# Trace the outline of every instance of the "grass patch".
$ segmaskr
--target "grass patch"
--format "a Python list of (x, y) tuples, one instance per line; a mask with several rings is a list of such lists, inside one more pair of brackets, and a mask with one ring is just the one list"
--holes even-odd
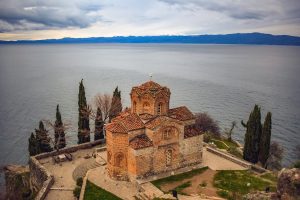
[(122, 199), (111, 193), (99, 187), (87, 180), (84, 196), (84, 200), (96, 200), (100, 199), (111, 200), (122, 200)]
[(187, 182), (186, 182), (182, 184), (171, 190), (170, 189), (170, 193), (172, 190), (176, 190), (178, 194), (182, 194), (185, 195), (187, 194), (181, 191), (184, 190), (186, 188), (190, 187), (191, 186), (191, 182), (189, 181)]
[(225, 145), (227, 144), (225, 144), (221, 141), (219, 140), (211, 139), (211, 141), (218, 147), (216, 148), (223, 149), (227, 150), (229, 148)]
[(160, 189), (162, 188), (160, 186), (164, 184), (171, 183), (177, 181), (179, 181), (190, 178), (194, 176), (202, 173), (208, 169), (208, 167), (202, 167), (204, 168), (197, 169), (187, 172), (181, 174), (175, 175), (160, 179), (150, 182), (153, 184)]
[(277, 177), (274, 173), (268, 172), (270, 173), (266, 173), (260, 176), (261, 177), (265, 179), (269, 180), (273, 182), (277, 182)]
[(229, 170), (227, 171), (220, 171), (215, 175), (214, 180), (214, 186), (227, 192), (241, 194), (246, 194), (254, 190), (264, 191), (266, 187), (270, 187), (272, 191), (273, 188), (274, 190), (274, 184), (261, 178), (254, 175), (251, 172), (247, 171), (233, 171)]
[(221, 140), (228, 146), (232, 148), (237, 147), (239, 146), (234, 142), (232, 141), (229, 141), (226, 139)]
[(235, 148), (239, 146), (234, 142), (233, 141), (229, 141), (226, 139), (211, 139), (212, 143), (213, 141), (214, 143), (219, 149), (223, 149), (227, 150), (231, 148)]
[(241, 152), (237, 149), (238, 147), (238, 145), (233, 141), (229, 141), (226, 139), (211, 139), (212, 143), (213, 141), (214, 143), (217, 147), (217, 148), (226, 150), (229, 153), (239, 158), (243, 159), (243, 156)]

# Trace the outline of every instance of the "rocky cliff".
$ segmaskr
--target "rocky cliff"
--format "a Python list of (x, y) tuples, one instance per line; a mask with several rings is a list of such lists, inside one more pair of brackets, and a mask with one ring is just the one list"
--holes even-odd
[(4, 168), (5, 177), (6, 185), (6, 199), (9, 200), (17, 200), (30, 199), (31, 197), (30, 182), (30, 178), (29, 167), (27, 166), (13, 165), (9, 165), (5, 167)]

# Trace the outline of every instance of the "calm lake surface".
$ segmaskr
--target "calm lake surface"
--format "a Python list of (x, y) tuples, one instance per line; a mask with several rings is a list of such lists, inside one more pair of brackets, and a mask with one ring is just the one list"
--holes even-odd
[(38, 126), (39, 120), (44, 119), (55, 120), (55, 114), (56, 104), (60, 104), (63, 121), (72, 123), (72, 128), (67, 131), (67, 144), (72, 145), (77, 143), (77, 97), (79, 81), (83, 78), (88, 101), (92, 103), (93, 97), (98, 93), (111, 93), (117, 85), (121, 89), (124, 107), (130, 105), (129, 93), (132, 87), (149, 80), (149, 73), (153, 73), (153, 80), (171, 89), (171, 107), (186, 105), (194, 112), (207, 112), (218, 121), (222, 129), (229, 128), (232, 121), (238, 121), (238, 127), (232, 137), (243, 143), (245, 130), (240, 124), (241, 120), (247, 120), (254, 104), (259, 104), (262, 108), (262, 122), (268, 110), (273, 113), (273, 124), (272, 139), (281, 143), (285, 149), (284, 165), (289, 165), (294, 159), (293, 150), (300, 140), (300, 47), (282, 46), (213, 45), (157, 44), (66, 44), (61, 45), (0, 45), (0, 162), (1, 166), (10, 163), (26, 164), (28, 160), (28, 137)]

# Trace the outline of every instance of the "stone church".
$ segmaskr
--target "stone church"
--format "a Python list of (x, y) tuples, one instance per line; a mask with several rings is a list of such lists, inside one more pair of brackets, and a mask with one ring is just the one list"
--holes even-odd
[(130, 94), (131, 98), (131, 107), (112, 120), (106, 127), (107, 157), (107, 168), (109, 176), (116, 180), (129, 180), (133, 181), (166, 172), (173, 171), (178, 169), (195, 165), (202, 163), (202, 147), (203, 135), (195, 126), (195, 117), (187, 107), (183, 106), (175, 108), (169, 108), (171, 91), (166, 87), (164, 87), (153, 81), (149, 81), (139, 86), (133, 87)]

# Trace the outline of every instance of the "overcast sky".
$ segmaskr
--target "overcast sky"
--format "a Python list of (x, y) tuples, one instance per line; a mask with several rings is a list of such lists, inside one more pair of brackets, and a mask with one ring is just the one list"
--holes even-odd
[(276, 34), (287, 34), (300, 36), (300, 0), (0, 0), (0, 40), (33, 39), (58, 38), (69, 37), (83, 37), (133, 35), (179, 35), (202, 34), (217, 34), (243, 32), (260, 32)]

